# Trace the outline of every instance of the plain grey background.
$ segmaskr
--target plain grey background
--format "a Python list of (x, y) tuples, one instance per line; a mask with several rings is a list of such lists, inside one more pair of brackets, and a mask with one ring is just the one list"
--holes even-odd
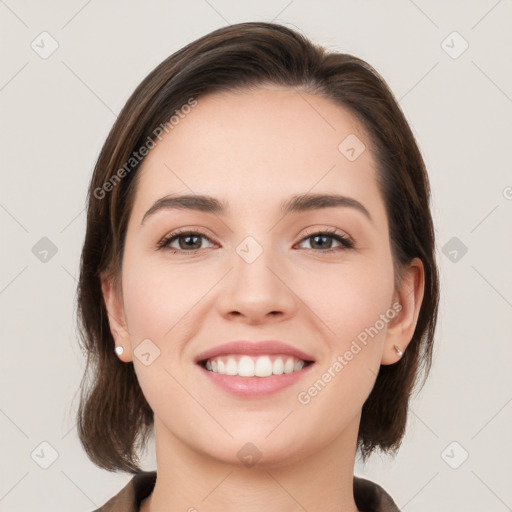
[[(1, 333), (0, 374), (0, 512), (90, 511), (100, 506), (127, 483), (131, 475), (108, 473), (92, 465), (78, 442), (74, 418), (84, 361), (77, 342), (75, 327), (75, 295), (81, 246), (85, 231), (85, 194), (97, 155), (118, 113), (137, 84), (162, 60), (189, 42), (217, 28), (242, 21), (275, 21), (298, 29), (317, 43), (358, 56), (372, 64), (388, 81), (410, 123), (425, 158), (431, 180), (441, 276), (442, 297), (432, 373), (421, 393), (412, 401), (407, 435), (396, 459), (376, 454), (366, 466), (358, 463), (355, 472), (382, 484), (403, 511), (512, 511), (511, 366), (512, 251), (511, 234), (512, 185), (510, 148), (512, 131), (511, 0), (451, 1), (402, 0), (384, 1), (314, 1), (296, 0), (239, 2), (225, 0), (159, 1), (0, 1), (0, 94), (2, 151), (0, 201), (1, 244), (0, 289)], [(144, 461), (145, 469), (156, 469), (151, 452)]]

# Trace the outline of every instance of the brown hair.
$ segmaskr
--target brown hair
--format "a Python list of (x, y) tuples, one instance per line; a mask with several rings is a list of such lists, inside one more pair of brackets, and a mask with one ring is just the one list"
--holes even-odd
[[(390, 227), (390, 240), (397, 284), (406, 263), (418, 256), (423, 262), (425, 274), (425, 292), (413, 338), (400, 361), (394, 364), (381, 366), (375, 385), (363, 406), (358, 438), (358, 447), (365, 461), (376, 447), (385, 452), (397, 452), (405, 432), (409, 399), (423, 369), (425, 379), (430, 369), (439, 297), (438, 271), (436, 266), (434, 230), (429, 206), (430, 188), (424, 163), (408, 123), (383, 78), (366, 62), (351, 55), (331, 51), (312, 43), (303, 35), (282, 25), (262, 22), (247, 22), (233, 25), (216, 30), (194, 41), (167, 58), (148, 75), (131, 95), (110, 132), (97, 160), (88, 193), (87, 229), (82, 252), (77, 298), (81, 346), (87, 357), (87, 364), (80, 388), (81, 392), (77, 425), (79, 438), (89, 458), (99, 467), (112, 471), (140, 472), (138, 450), (144, 448), (153, 425), (153, 413), (141, 390), (132, 363), (121, 363), (116, 356), (101, 287), (100, 276), (106, 274), (119, 279), (127, 225), (132, 206), (140, 161), (133, 163), (133, 154), (155, 137), (156, 130), (167, 122), (171, 114), (191, 100), (213, 92), (248, 89), (264, 83), (296, 88), (325, 97), (349, 109), (368, 131), (378, 169), (378, 184), (384, 199)], [(92, 382), (87, 381), (88, 370), (92, 370)]]

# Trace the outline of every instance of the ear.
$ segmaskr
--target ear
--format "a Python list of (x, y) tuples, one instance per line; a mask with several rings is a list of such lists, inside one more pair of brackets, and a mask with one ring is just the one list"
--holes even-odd
[(418, 258), (413, 258), (404, 272), (403, 279), (399, 289), (395, 292), (393, 304), (393, 309), (399, 313), (388, 323), (386, 338), (381, 363), (384, 365), (393, 364), (400, 360), (400, 356), (396, 350), (395, 345), (404, 353), (413, 336), (416, 326), (424, 294), (425, 279), (424, 276), (424, 267), (422, 261)]
[[(118, 358), (125, 362), (129, 362), (133, 360), (130, 338), (125, 319), (124, 305), (122, 299), (122, 290), (120, 285), (118, 286), (112, 275), (101, 275), (101, 287), (104, 300), (108, 315), (110, 329), (116, 345), (116, 347), (121, 346), (123, 347), (123, 353)], [(112, 352), (116, 348), (112, 347)]]

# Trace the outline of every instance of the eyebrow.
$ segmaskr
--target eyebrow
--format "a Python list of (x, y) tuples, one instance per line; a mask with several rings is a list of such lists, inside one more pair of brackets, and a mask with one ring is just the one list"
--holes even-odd
[[(373, 224), (373, 220), (369, 212), (363, 204), (353, 198), (345, 196), (334, 194), (306, 193), (292, 196), (283, 202), (280, 209), (283, 216), (292, 213), (296, 213), (326, 208), (343, 207), (353, 208), (363, 214)], [(227, 203), (211, 196), (193, 194), (195, 195), (170, 195), (162, 197), (155, 202), (144, 215), (141, 224), (144, 224), (145, 220), (160, 210), (177, 209), (191, 210), (221, 215), (226, 214), (229, 208)]]

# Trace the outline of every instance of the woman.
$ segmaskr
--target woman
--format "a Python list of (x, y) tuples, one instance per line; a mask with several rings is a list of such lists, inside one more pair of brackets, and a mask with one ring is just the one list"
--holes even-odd
[[(270, 22), (240, 23), (214, 31), (173, 54), (149, 74), (130, 97), (110, 133), (98, 159), (90, 185), (86, 236), (83, 248), (78, 296), (80, 326), (92, 381), (84, 379), (78, 418), (79, 437), (90, 459), (101, 468), (134, 473), (128, 485), (98, 510), (155, 512), (171, 510), (246, 511), (399, 511), (392, 497), (380, 485), (353, 475), (357, 450), (365, 461), (375, 449), (395, 454), (405, 433), (409, 397), (421, 374), (429, 372), (439, 296), (433, 225), (429, 207), (430, 190), (425, 167), (411, 130), (383, 79), (365, 62), (351, 55), (329, 52), (288, 28)], [(157, 471), (142, 471), (136, 461), (154, 429)]]

